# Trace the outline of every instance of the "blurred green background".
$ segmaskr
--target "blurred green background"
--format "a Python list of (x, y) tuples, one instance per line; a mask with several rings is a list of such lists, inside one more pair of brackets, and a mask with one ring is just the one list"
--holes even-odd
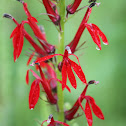
[[(84, 45), (85, 49), (79, 51), (75, 54), (80, 55), (80, 62), (85, 74), (88, 81), (94, 79), (100, 82), (98, 85), (92, 85), (88, 90), (87, 94), (93, 96), (105, 115), (105, 121), (99, 119), (93, 115), (93, 126), (126, 126), (126, 97), (125, 93), (126, 89), (126, 84), (125, 80), (126, 76), (126, 39), (126, 10), (125, 8), (126, 4), (126, 0), (107, 0), (101, 1), (96, 1), (102, 4), (98, 7), (94, 7), (92, 13), (88, 22), (98, 25), (100, 29), (104, 32), (107, 37), (109, 42), (109, 46), (102, 45), (102, 49), (103, 50), (99, 51), (95, 49), (96, 46), (92, 40), (90, 34), (85, 30), (82, 36), (79, 45), (86, 40), (86, 44)], [(28, 42), (25, 39), (23, 50), (21, 55), (15, 64), (13, 60), (13, 55), (12, 40), (9, 39), (10, 34), (15, 27), (15, 25), (12, 21), (8, 19), (2, 18), (3, 13), (9, 13), (15, 17), (19, 22), (26, 20), (26, 16), (23, 9), (21, 4), (15, 0), (1, 0), (0, 5), (0, 70), (0, 126), (36, 126), (40, 125), (35, 121), (38, 120), (41, 122), (46, 119), (47, 119), (49, 114), (56, 113), (52, 106), (45, 102), (40, 100), (33, 111), (29, 110), (28, 105), (28, 97), (30, 86), (26, 86), (25, 79), (26, 70), (33, 67), (27, 67), (26, 64), (28, 57), (24, 55), (30, 46)], [(38, 19), (39, 25), (42, 24), (45, 28), (47, 39), (50, 43), (57, 45), (58, 43), (58, 37), (56, 29), (53, 24), (42, 19), (48, 19), (47, 15), (38, 15), (41, 13), (45, 13), (44, 5), (38, 0), (24, 0), (28, 3), (28, 7), (32, 15)], [(66, 23), (65, 28), (65, 40), (66, 44), (72, 40), (85, 13), (86, 9), (84, 9), (79, 12), (71, 19)], [(71, 105), (74, 104), (75, 101), (84, 88), (79, 79), (78, 79), (78, 86), (77, 90), (72, 90), (71, 94), (66, 91), (64, 93), (65, 98), (65, 102)], [(73, 121), (67, 122), (72, 126), (86, 126), (87, 124), (86, 120), (84, 115)], [(33, 34), (28, 25), (24, 26), (30, 34)], [(87, 0), (83, 0), (80, 7), (87, 5)], [(72, 1), (66, 1), (66, 5)], [(54, 116), (55, 120), (58, 117)], [(46, 108), (49, 107), (50, 109)], [(32, 80), (29, 81), (32, 82)]]

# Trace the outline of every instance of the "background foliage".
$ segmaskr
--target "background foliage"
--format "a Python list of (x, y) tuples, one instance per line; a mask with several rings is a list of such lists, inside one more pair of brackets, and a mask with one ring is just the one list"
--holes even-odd
[[(126, 126), (126, 105), (125, 96), (126, 86), (125, 82), (126, 72), (126, 57), (125, 59), (126, 51), (126, 41), (126, 31), (125, 33), (126, 21), (125, 10), (126, 1), (122, 0), (118, 1), (107, 0), (103, 1), (96, 1), (102, 3), (98, 8), (94, 6), (92, 13), (90, 17), (89, 22), (98, 25), (102, 31), (106, 34), (110, 45), (106, 46), (102, 45), (102, 51), (97, 51), (89, 33), (88, 33), (86, 29), (81, 39), (80, 44), (86, 40), (86, 44), (84, 45), (85, 49), (79, 51), (75, 54), (80, 56), (80, 62), (87, 78), (88, 81), (94, 79), (100, 81), (99, 85), (95, 86), (96, 85), (91, 85), (87, 93), (94, 97), (97, 103), (101, 108), (105, 116), (105, 121), (100, 120), (94, 116), (94, 126)], [(13, 60), (13, 55), (12, 40), (9, 39), (10, 34), (15, 27), (15, 24), (11, 20), (2, 18), (3, 13), (9, 13), (15, 17), (19, 22), (26, 19), (26, 16), (23, 9), (21, 4), (15, 0), (1, 0), (0, 9), (0, 61), (0, 124), (2, 126), (37, 126), (38, 124), (35, 120), (40, 120), (41, 122), (46, 119), (47, 119), (49, 114), (55, 113), (55, 109), (49, 109), (45, 106), (50, 106), (49, 104), (43, 101), (39, 100), (34, 110), (32, 111), (28, 109), (28, 97), (30, 86), (27, 86), (25, 82), (25, 78), (26, 70), (31, 67), (25, 66), (28, 58), (25, 54), (27, 50), (28, 52), (29, 43), (25, 40), (22, 54), (15, 64)], [(42, 24), (45, 28), (47, 39), (50, 43), (57, 45), (58, 41), (57, 31), (53, 24), (42, 19), (48, 19), (47, 15), (38, 15), (45, 12), (44, 6), (42, 4), (39, 0), (25, 0), (28, 4), (28, 8), (34, 17), (37, 17), (39, 24)], [(74, 36), (85, 13), (86, 8), (79, 12), (71, 19), (66, 23), (66, 32), (65, 30), (66, 38), (66, 43), (70, 42)], [(78, 79), (78, 86), (77, 90), (72, 90), (71, 95), (65, 90), (65, 100), (68, 104), (72, 105), (83, 89), (84, 87)], [(79, 118), (68, 123), (73, 126), (87, 125), (84, 115)], [(81, 6), (87, 5), (87, 0), (83, 0)], [(28, 29), (30, 34), (33, 34), (28, 26), (24, 26)], [(66, 0), (66, 5), (70, 2)]]

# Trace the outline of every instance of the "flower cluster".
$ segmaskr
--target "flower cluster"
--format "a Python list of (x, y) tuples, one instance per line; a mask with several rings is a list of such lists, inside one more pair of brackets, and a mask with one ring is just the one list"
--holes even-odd
[[(105, 45), (109, 45), (107, 39), (104, 33), (100, 30), (98, 26), (92, 23), (87, 23), (92, 11), (92, 7), (100, 4), (95, 2), (97, 0), (89, 0), (89, 6), (85, 6), (87, 9), (83, 19), (72, 41), (65, 46), (64, 54), (55, 54), (56, 49), (55, 45), (51, 45), (46, 39), (46, 35), (42, 26), (38, 26), (38, 22), (36, 18), (32, 16), (28, 9), (27, 4), (21, 0), (17, 0), (22, 3), (25, 12), (27, 16), (27, 20), (24, 20), (20, 23), (13, 17), (9, 14), (5, 14), (2, 16), (11, 19), (16, 24), (16, 28), (11, 32), (10, 38), (12, 38), (14, 51), (13, 50), (14, 63), (18, 59), (22, 51), (24, 40), (25, 37), (33, 48), (32, 53), (30, 53), (27, 65), (35, 66), (36, 70), (39, 71), (39, 75), (31, 69), (27, 70), (26, 77), (26, 83), (29, 84), (29, 72), (31, 72), (35, 78), (31, 85), (31, 88), (29, 94), (29, 108), (34, 109), (40, 97), (41, 91), (45, 92), (48, 102), (57, 106), (58, 106), (57, 83), (60, 83), (62, 87), (62, 90), (67, 89), (70, 93), (71, 90), (67, 83), (67, 76), (73, 88), (76, 89), (77, 87), (77, 83), (75, 73), (80, 80), (84, 84), (85, 88), (73, 106), (70, 110), (64, 110), (65, 118), (64, 122), (57, 121), (54, 120), (52, 115), (50, 115), (48, 120), (43, 121), (41, 125), (45, 122), (47, 122), (49, 126), (56, 126), (57, 124), (61, 124), (65, 126), (68, 126), (68, 124), (64, 123), (65, 121), (73, 119), (80, 116), (77, 112), (80, 107), (82, 109), (86, 117), (89, 126), (92, 126), (93, 120), (92, 115), (92, 111), (99, 119), (104, 119), (104, 116), (101, 110), (95, 102), (94, 98), (90, 96), (86, 95), (87, 90), (90, 84), (97, 84), (98, 82), (94, 80), (87, 82), (85, 75), (82, 69), (80, 64), (79, 59), (74, 53), (78, 49), (77, 46), (84, 30), (87, 29), (98, 49), (101, 50), (101, 44), (100, 37)], [(54, 25), (59, 29), (60, 33), (62, 33), (61, 20), (63, 19), (59, 13), (58, 0), (42, 0), (44, 6), (46, 10), (48, 16)], [(78, 8), (82, 0), (74, 0), (73, 3), (66, 6), (66, 18), (68, 18), (68, 15), (76, 13), (79, 9)], [(24, 28), (24, 24), (28, 24), (32, 30), (39, 44), (36, 43), (36, 42)], [(78, 63), (77, 63), (69, 58), (71, 55), (75, 57)], [(57, 78), (57, 71), (60, 72), (61, 79)], [(86, 101), (85, 108), (81, 104), (84, 99)], [(57, 61), (57, 57), (62, 57), (62, 61), (60, 62)], [(34, 57), (35, 59), (31, 64)]]

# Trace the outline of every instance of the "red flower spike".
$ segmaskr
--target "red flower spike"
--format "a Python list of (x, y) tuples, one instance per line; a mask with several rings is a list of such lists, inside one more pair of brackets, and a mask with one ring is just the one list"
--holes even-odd
[(95, 102), (94, 98), (90, 96), (86, 96), (86, 98), (90, 103), (93, 111), (96, 116), (101, 119), (104, 120), (104, 116), (101, 110), (97, 104)]
[(26, 77), (26, 84), (30, 83), (29, 82), (29, 70), (27, 70)]
[(92, 10), (92, 8), (88, 8), (82, 21), (76, 33), (74, 38), (67, 46), (71, 47), (70, 48), (72, 53), (74, 53), (78, 44), (82, 34), (85, 29), (86, 28), (85, 23), (87, 23), (88, 20)]
[(92, 122), (93, 122), (91, 109), (88, 101), (86, 101), (85, 110), (86, 120), (87, 118), (88, 124), (90, 126), (92, 126)]
[[(70, 70), (72, 69), (67, 67), (72, 67), (75, 72), (81, 81), (86, 84), (86, 79), (84, 74), (81, 68), (81, 66), (80, 66), (76, 63), (69, 59), (68, 56), (69, 56), (74, 54), (70, 54), (68, 55), (68, 51), (70, 53), (71, 51), (69, 46), (67, 46), (65, 50), (64, 55), (58, 54), (50, 55), (45, 57), (39, 58), (39, 59), (35, 61), (35, 63), (39, 63), (43, 61), (47, 60), (53, 57), (58, 55), (63, 56), (63, 62), (62, 60), (63, 64), (62, 71), (61, 70), (62, 74), (62, 90), (63, 88), (63, 91), (66, 86), (67, 74), (69, 79), (71, 83), (71, 84), (75, 89), (76, 87), (76, 80), (73, 78), (70, 77), (73, 75), (70, 71), (72, 71)], [(79, 61), (77, 57), (74, 55), (77, 59)]]
[(46, 10), (47, 14), (50, 14), (48, 15), (49, 17), (55, 25), (59, 25), (60, 21), (60, 15), (59, 17), (58, 13), (56, 13), (53, 9), (50, 4), (50, 1), (48, 0), (42, 0)]
[(43, 126), (44, 122), (50, 123), (46, 126), (57, 126), (57, 124), (61, 124), (65, 126), (69, 126), (69, 125), (63, 122), (57, 121), (55, 121), (52, 114), (50, 114), (48, 118), (48, 120), (44, 120), (41, 125), (42, 126)]
[(30, 110), (34, 109), (35, 106), (38, 101), (40, 93), (40, 89), (39, 84), (40, 81), (36, 79), (37, 80), (34, 80), (31, 86), (31, 88), (29, 94), (29, 109), (32, 109)]
[(72, 14), (74, 14), (76, 11), (82, 0), (74, 0), (74, 3), (71, 4), (67, 6), (66, 11), (67, 9), (67, 13)]

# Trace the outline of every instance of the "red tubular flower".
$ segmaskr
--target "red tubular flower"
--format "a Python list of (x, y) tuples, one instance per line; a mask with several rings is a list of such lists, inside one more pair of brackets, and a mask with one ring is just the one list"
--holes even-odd
[(27, 7), (27, 4), (23, 2), (25, 1), (21, 1), (21, 2), (23, 5), (25, 12), (28, 17), (28, 22), (27, 23), (29, 24), (33, 31), (36, 37), (40, 43), (47, 53), (54, 53), (55, 51), (55, 46), (52, 45), (48, 43), (45, 37), (45, 33), (42, 32), (36, 23), (37, 23), (37, 20), (33, 17), (31, 15)]
[(53, 9), (50, 3), (50, 0), (42, 0), (46, 10), (49, 17), (55, 25), (59, 25), (60, 23), (60, 19), (61, 19), (56, 10), (53, 10)]
[(70, 88), (69, 90), (66, 84), (67, 78), (67, 74), (68, 76), (68, 77), (72, 86), (76, 89), (77, 86), (75, 77), (72, 70), (73, 67), (73, 69), (79, 78), (83, 83), (87, 84), (85, 76), (80, 65), (80, 63), (79, 65), (73, 61), (68, 58), (68, 56), (73, 55), (77, 58), (78, 62), (79, 62), (78, 57), (76, 55), (72, 54), (68, 54), (69, 51), (70, 53), (70, 48), (67, 46), (65, 50), (64, 55), (60, 54), (56, 54), (47, 56), (40, 58), (39, 59), (35, 61), (35, 63), (39, 63), (43, 61), (45, 61), (53, 57), (58, 55), (63, 56), (63, 60), (62, 63), (63, 61), (62, 72), (61, 70), (62, 74), (62, 82), (61, 80), (62, 86), (63, 91), (65, 87), (66, 88), (70, 91)]
[(37, 79), (35, 79), (31, 85), (31, 88), (29, 94), (29, 109), (32, 109), (30, 110), (34, 109), (35, 106), (38, 101), (40, 94), (40, 89), (39, 85), (40, 81)]
[(16, 20), (15, 19), (15, 18), (8, 14), (4, 14), (3, 17), (5, 17), (13, 20), (13, 21), (17, 26), (12, 32), (10, 36), (10, 38), (13, 38), (13, 42), (14, 52), (13, 51), (14, 59), (14, 63), (16, 60), (20, 55), (22, 50), (24, 37), (28, 40), (28, 42), (32, 45), (35, 50), (35, 53), (36, 51), (39, 55), (44, 56), (42, 55), (47, 55), (47, 52), (37, 45), (31, 36), (25, 31), (24, 26), (23, 26), (26, 21), (22, 21), (20, 25)]
[(74, 3), (71, 4), (67, 6), (66, 11), (67, 9), (67, 13), (72, 14), (74, 14), (79, 6), (82, 0), (74, 0)]
[(69, 125), (63, 122), (57, 121), (55, 121), (52, 114), (50, 114), (48, 118), (48, 120), (44, 120), (41, 125), (42, 126), (43, 126), (44, 121), (45, 122), (50, 123), (46, 126), (57, 126), (57, 124), (61, 124), (65, 126), (69, 126)]
[(74, 38), (67, 46), (70, 46), (70, 48), (73, 54), (75, 51), (77, 46), (83, 32), (85, 28), (86, 28), (85, 23), (87, 23), (88, 20), (92, 10), (92, 8), (88, 8), (82, 21), (80, 25)]
[[(65, 112), (65, 117), (67, 120), (71, 120), (75, 118), (76, 117), (74, 117), (77, 112), (80, 106), (84, 112), (86, 116), (87, 121), (89, 126), (92, 126), (93, 121), (92, 114), (90, 106), (90, 104), (95, 115), (99, 118), (104, 120), (104, 116), (101, 110), (97, 105), (95, 102), (94, 98), (90, 97), (92, 96), (87, 96), (85, 95), (87, 90), (88, 86), (90, 83), (88, 83), (83, 91), (73, 106), (70, 110), (66, 111)], [(84, 99), (86, 100), (85, 110), (82, 105), (83, 104), (81, 104)]]
[(94, 24), (87, 24), (89, 17), (91, 13), (92, 9), (91, 7), (94, 6), (95, 3), (94, 2), (92, 6), (92, 3), (88, 8), (84, 17), (80, 25), (76, 34), (74, 38), (67, 46), (71, 46), (70, 47), (73, 54), (76, 50), (76, 48), (83, 32), (85, 29), (86, 28), (88, 29), (89, 33), (90, 33), (93, 40), (97, 45), (99, 48), (100, 51), (101, 49), (101, 45), (99, 35), (102, 39), (104, 44), (107, 45), (108, 45), (108, 41), (105, 35), (99, 28), (97, 28), (99, 27)]
[(97, 28), (99, 27), (94, 24), (90, 24), (92, 23), (89, 24), (85, 24), (85, 25), (91, 36), (93, 40), (97, 45), (98, 46), (98, 50), (101, 50), (101, 44), (99, 36), (100, 36), (102, 40), (105, 45), (108, 45), (108, 41), (105, 35), (99, 28)]
[[(29, 69), (27, 72), (26, 77), (26, 82), (28, 85), (29, 81), (29, 71), (31, 71), (33, 75), (36, 79), (36, 80), (32, 82), (36, 83), (35, 82), (38, 84), (39, 83), (41, 83), (44, 90), (46, 92), (47, 98), (51, 104), (56, 104), (57, 102), (57, 100), (52, 93), (50, 86), (43, 73), (40, 67), (39, 68), (39, 72), (40, 70), (41, 79), (33, 70)], [(38, 100), (38, 94), (40, 94), (38, 91), (38, 85), (36, 90), (35, 86), (34, 86), (32, 87), (31, 88), (29, 95), (29, 108), (32, 109), (34, 108)], [(33, 85), (30, 86), (34, 85), (36, 84), (31, 84)]]

